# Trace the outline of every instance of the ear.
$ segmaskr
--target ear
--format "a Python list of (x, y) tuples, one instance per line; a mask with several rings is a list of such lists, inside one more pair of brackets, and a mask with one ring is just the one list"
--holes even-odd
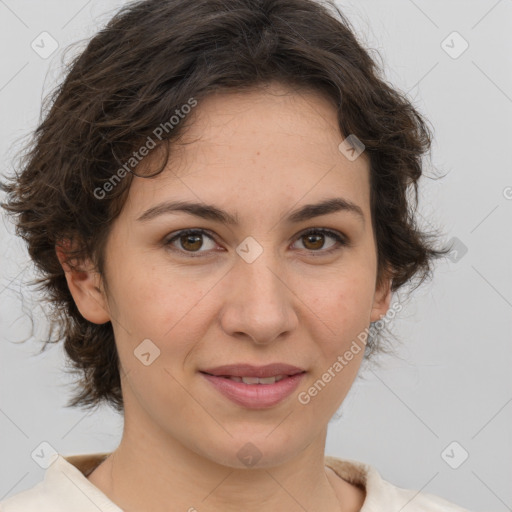
[(87, 320), (96, 324), (103, 324), (110, 321), (110, 317), (107, 302), (104, 293), (100, 274), (96, 271), (90, 259), (83, 261), (71, 260), (67, 252), (71, 249), (71, 244), (69, 240), (65, 240), (55, 245), (55, 250), (60, 263), (64, 271), (68, 286), (75, 303), (82, 316)]
[(376, 287), (370, 320), (371, 322), (375, 322), (381, 319), (387, 312), (389, 308), (391, 300), (392, 293), (391, 291), (392, 279), (386, 276), (384, 276), (380, 284)]

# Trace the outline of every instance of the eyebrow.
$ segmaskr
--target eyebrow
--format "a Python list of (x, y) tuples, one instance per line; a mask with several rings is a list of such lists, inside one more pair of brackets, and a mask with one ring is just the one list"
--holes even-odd
[[(146, 222), (164, 214), (179, 212), (184, 212), (205, 219), (229, 225), (239, 225), (239, 218), (236, 213), (233, 215), (213, 205), (203, 203), (182, 201), (166, 201), (148, 209), (137, 218), (137, 221)], [(305, 205), (291, 212), (285, 219), (288, 223), (297, 223), (317, 217), (342, 211), (354, 214), (364, 223), (365, 219), (364, 214), (360, 206), (348, 200), (339, 197), (324, 200), (318, 203)]]

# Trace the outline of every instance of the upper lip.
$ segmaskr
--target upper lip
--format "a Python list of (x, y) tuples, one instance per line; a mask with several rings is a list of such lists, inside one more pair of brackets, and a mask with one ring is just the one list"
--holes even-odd
[(201, 370), (202, 373), (206, 373), (217, 376), (257, 377), (263, 378), (281, 375), (293, 375), (304, 372), (305, 370), (301, 368), (287, 364), (281, 363), (274, 363), (263, 366), (255, 366), (247, 364), (234, 364), (221, 366), (205, 370)]

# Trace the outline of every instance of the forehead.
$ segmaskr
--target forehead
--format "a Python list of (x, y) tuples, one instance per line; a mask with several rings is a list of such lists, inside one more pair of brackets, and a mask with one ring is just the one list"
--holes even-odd
[[(337, 112), (334, 102), (321, 93), (309, 90), (297, 91), (275, 83), (263, 89), (259, 88), (242, 92), (230, 92), (214, 93), (201, 100), (184, 121), (186, 130), (180, 140), (172, 142), (169, 161), (161, 174), (152, 179), (134, 178), (129, 196), (132, 209), (136, 211), (156, 201), (172, 198), (186, 198), (190, 200), (221, 203), (228, 209), (229, 202), (237, 201), (238, 207), (272, 199), (290, 206), (330, 195), (341, 195), (354, 202), (361, 203), (362, 208), (369, 203), (369, 163), (364, 153), (354, 161), (348, 160), (337, 148), (344, 138), (339, 131)], [(148, 170), (156, 165), (151, 153), (140, 166)]]

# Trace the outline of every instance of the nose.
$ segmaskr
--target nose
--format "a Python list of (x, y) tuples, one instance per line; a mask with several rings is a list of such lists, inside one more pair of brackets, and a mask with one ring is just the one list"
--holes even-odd
[(261, 345), (269, 344), (280, 337), (284, 338), (295, 330), (298, 324), (298, 319), (296, 309), (297, 300), (278, 261), (272, 257), (270, 250), (266, 250), (253, 262), (249, 263), (241, 258), (229, 274), (229, 281), (226, 285), (229, 290), (220, 313), (221, 328), (229, 335), (236, 338), (249, 340), (256, 344)]

